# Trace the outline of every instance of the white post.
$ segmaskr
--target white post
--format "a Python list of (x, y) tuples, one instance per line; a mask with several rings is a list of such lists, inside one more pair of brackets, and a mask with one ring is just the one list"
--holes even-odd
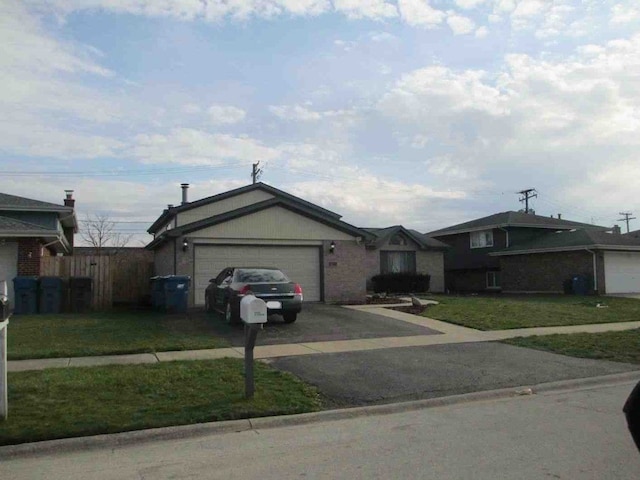
[(9, 321), (8, 319), (0, 322), (0, 419), (6, 419), (8, 415), (8, 394), (7, 371), (7, 328)]
[(7, 371), (7, 331), (9, 320), (9, 304), (7, 294), (7, 284), (5, 280), (0, 283), (0, 311), (2, 311), (2, 315), (0, 318), (0, 420), (8, 418), (8, 394)]

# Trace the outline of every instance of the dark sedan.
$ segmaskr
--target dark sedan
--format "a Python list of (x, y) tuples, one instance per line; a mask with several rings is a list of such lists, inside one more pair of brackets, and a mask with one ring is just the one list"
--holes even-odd
[(238, 323), (240, 319), (240, 301), (245, 295), (252, 294), (266, 302), (268, 315), (275, 314), (281, 314), (286, 324), (296, 322), (297, 315), (302, 309), (303, 296), (301, 286), (293, 282), (279, 269), (263, 267), (227, 267), (220, 272), (217, 277), (211, 280), (205, 292), (205, 307), (208, 312), (218, 311), (224, 314), (227, 323)]

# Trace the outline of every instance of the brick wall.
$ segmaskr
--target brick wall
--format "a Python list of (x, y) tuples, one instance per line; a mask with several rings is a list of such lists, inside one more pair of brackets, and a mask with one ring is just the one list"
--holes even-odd
[(445, 288), (453, 292), (478, 292), (486, 290), (486, 270), (458, 270), (454, 271), (449, 271), (445, 272)]
[(593, 278), (593, 257), (591, 253), (584, 251), (566, 252), (546, 253), (500, 257), (502, 276), (502, 290), (506, 292), (550, 292), (563, 293), (563, 281), (577, 274), (583, 274)]
[(430, 283), (430, 292), (444, 292), (444, 257), (443, 252), (435, 251), (416, 251), (416, 267), (417, 273), (429, 274), (431, 276)]
[(170, 275), (174, 274), (174, 249), (173, 238), (154, 250), (154, 275), (161, 276)]
[(36, 276), (40, 275), (40, 260), (41, 256), (52, 256), (48, 249), (42, 248), (42, 244), (38, 239), (30, 238), (18, 239), (18, 261), (17, 276)]
[(329, 253), (330, 241), (323, 241), (324, 296), (324, 301), (330, 303), (364, 303), (366, 296), (366, 284), (367, 272), (365, 259), (366, 255), (364, 243), (357, 244), (355, 240), (336, 241), (335, 253)]
[(376, 249), (365, 249), (365, 259), (366, 285), (366, 290), (372, 290), (371, 278), (375, 275), (380, 274), (380, 250)]

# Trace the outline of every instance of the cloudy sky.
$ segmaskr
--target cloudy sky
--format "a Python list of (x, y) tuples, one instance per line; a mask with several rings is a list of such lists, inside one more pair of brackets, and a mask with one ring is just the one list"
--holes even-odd
[[(0, 191), (60, 204), (66, 189), (74, 189), (79, 216), (108, 214), (121, 231), (142, 233), (167, 205), (180, 203), (180, 182), (191, 183), (190, 201), (251, 183), (251, 164), (259, 161), (263, 170), (262, 181), (342, 214), (343, 220), (364, 228), (400, 224), (426, 232), (496, 212), (523, 208), (516, 191), (536, 187), (539, 196), (531, 202), (536, 213), (613, 226), (625, 210), (640, 214), (640, 3), (631, 0), (0, 0)], [(149, 239), (139, 234), (133, 244)], [(630, 228), (640, 229), (639, 219)]]

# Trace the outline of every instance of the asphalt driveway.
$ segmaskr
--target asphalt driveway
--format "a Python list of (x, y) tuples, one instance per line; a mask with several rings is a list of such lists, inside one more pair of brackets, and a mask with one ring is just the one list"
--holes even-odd
[[(348, 309), (339, 306), (316, 303), (303, 305), (303, 311), (299, 314), (296, 322), (292, 324), (285, 324), (281, 316), (275, 315), (269, 317), (269, 321), (258, 335), (257, 345), (269, 345), (329, 341), (411, 336), (416, 335), (432, 335), (441, 334), (438, 331), (376, 314)], [(234, 346), (244, 346), (244, 330), (242, 325), (229, 326), (223, 320), (221, 315), (215, 314), (206, 314), (212, 316), (212, 325), (217, 335), (227, 340)]]
[(337, 407), (356, 406), (440, 397), (473, 392), (619, 373), (640, 369), (638, 365), (575, 358), (497, 343), (465, 343), (432, 346), (385, 349), (334, 354), (277, 358), (268, 362), (277, 368), (289, 372), (318, 387), (331, 405)]

